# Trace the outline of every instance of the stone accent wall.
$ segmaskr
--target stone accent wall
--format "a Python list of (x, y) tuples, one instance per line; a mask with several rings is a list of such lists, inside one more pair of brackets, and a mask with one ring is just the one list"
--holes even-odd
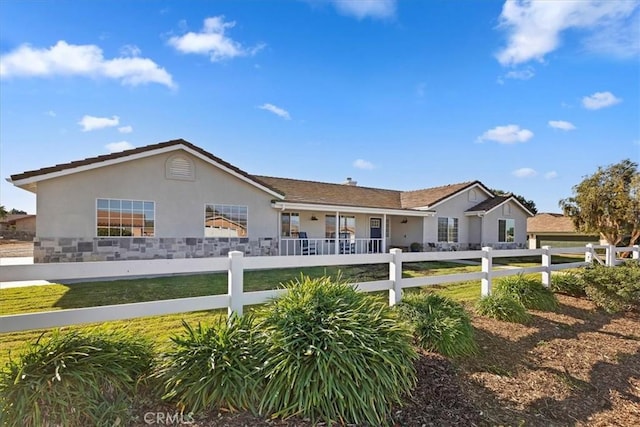
[(235, 250), (244, 252), (245, 256), (266, 256), (278, 254), (278, 238), (260, 238), (255, 240), (247, 238), (157, 238), (113, 237), (103, 237), (99, 238), (34, 238), (34, 263), (103, 261), (132, 260), (217, 257), (227, 256), (229, 252)]
[(489, 246), (496, 250), (501, 249), (527, 249), (526, 244), (518, 243), (494, 243), (490, 244), (482, 243), (471, 243), (467, 244), (459, 243), (431, 242), (427, 242), (423, 244), (423, 251), (457, 251), (480, 250), (485, 246)]

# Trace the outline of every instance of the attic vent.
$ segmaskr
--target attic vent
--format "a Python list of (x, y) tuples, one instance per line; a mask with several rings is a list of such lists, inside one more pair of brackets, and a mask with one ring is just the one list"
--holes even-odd
[(188, 158), (184, 156), (180, 155), (176, 155), (171, 157), (167, 160), (166, 167), (166, 178), (170, 179), (181, 180), (186, 180), (193, 181), (195, 178), (195, 167), (192, 161)]

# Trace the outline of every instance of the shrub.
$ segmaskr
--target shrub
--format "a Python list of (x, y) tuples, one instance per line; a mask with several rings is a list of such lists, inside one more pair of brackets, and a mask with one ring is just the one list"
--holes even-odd
[(411, 344), (411, 333), (402, 322), (398, 322), (392, 309), (375, 298), (359, 292), (339, 279), (303, 277), (289, 284), (290, 289), (286, 295), (263, 308), (260, 329), (264, 333), (265, 345), (259, 359), (264, 361), (263, 375), (267, 380), (260, 406), (261, 411), (284, 417), (299, 415), (315, 420), (322, 419), (328, 423), (364, 423), (379, 425), (388, 423), (392, 405), (401, 403), (401, 397), (412, 390), (415, 383), (415, 370), (413, 364), (416, 354)]
[(551, 288), (552, 292), (560, 293), (576, 297), (582, 297), (586, 295), (585, 292), (584, 284), (581, 278), (578, 274), (569, 272), (565, 273), (552, 274), (551, 278)]
[(431, 351), (435, 351), (449, 357), (467, 355), (476, 353), (477, 347), (474, 338), (474, 333), (470, 318), (462, 305), (449, 298), (433, 293), (413, 293), (404, 295), (402, 302), (397, 306), (400, 315), (410, 323), (416, 340), (422, 348)]
[(590, 266), (584, 269), (582, 273), (582, 279), (584, 283), (587, 296), (599, 306), (610, 312), (615, 312), (627, 310), (638, 310), (640, 307), (640, 261), (632, 260), (615, 267), (609, 267), (597, 265)]
[(546, 311), (552, 311), (556, 309), (558, 305), (557, 297), (549, 289), (545, 288), (539, 280), (520, 274), (516, 276), (509, 276), (502, 279), (498, 282), (495, 291), (496, 294), (509, 295), (521, 303), (525, 308), (530, 309)]
[(126, 424), (138, 381), (149, 373), (154, 359), (151, 345), (139, 337), (122, 332), (93, 330), (88, 332), (55, 332), (50, 339), (29, 344), (25, 351), (15, 360), (11, 358), (0, 375), (0, 411), (7, 426), (20, 426), (64, 425), (69, 426)]
[(495, 294), (480, 298), (476, 305), (476, 309), (479, 314), (499, 320), (515, 323), (526, 323), (529, 321), (530, 317), (522, 303), (510, 295), (493, 293)]
[(201, 410), (221, 407), (232, 410), (243, 409), (254, 409), (260, 392), (258, 372), (260, 364), (256, 356), (258, 343), (252, 315), (238, 316), (233, 315), (227, 319), (221, 319), (217, 324), (210, 327), (199, 324), (194, 330), (187, 322), (183, 322), (184, 334), (171, 338), (175, 348), (168, 353), (157, 376), (163, 380), (165, 390), (164, 399), (177, 401), (179, 407), (195, 413)]

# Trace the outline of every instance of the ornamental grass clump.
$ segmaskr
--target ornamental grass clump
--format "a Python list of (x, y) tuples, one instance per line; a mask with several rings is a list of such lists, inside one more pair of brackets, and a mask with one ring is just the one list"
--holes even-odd
[(437, 352), (448, 357), (469, 355), (477, 353), (477, 347), (474, 337), (474, 332), (470, 317), (462, 305), (449, 298), (433, 293), (411, 293), (404, 295), (402, 301), (397, 307), (401, 317), (408, 321), (411, 326), (416, 341), (424, 349)]
[(259, 371), (260, 361), (256, 358), (258, 342), (253, 317), (249, 315), (239, 316), (233, 314), (229, 319), (220, 319), (218, 323), (211, 326), (204, 326), (199, 323), (195, 328), (183, 321), (184, 331), (182, 335), (172, 337), (173, 348), (165, 357), (162, 366), (157, 375), (164, 383), (165, 392), (162, 399), (175, 402), (183, 410), (194, 413), (208, 409), (221, 408), (229, 410), (254, 409), (261, 390)]
[(554, 292), (576, 297), (583, 297), (586, 295), (585, 290), (584, 283), (579, 275), (571, 272), (559, 273), (551, 275), (551, 290)]
[(518, 274), (519, 275), (505, 277), (498, 282), (494, 292), (500, 295), (507, 295), (512, 297), (521, 303), (525, 308), (529, 309), (545, 311), (554, 311), (558, 306), (558, 302), (556, 296), (549, 289), (544, 287), (541, 281), (534, 278)]
[(149, 342), (125, 332), (115, 331), (91, 330), (89, 331), (55, 332), (50, 339), (41, 339), (31, 344), (15, 359), (11, 358), (0, 374), (0, 417), (6, 426), (43, 426), (47, 425), (82, 426), (88, 425), (99, 426), (127, 425), (138, 383), (150, 374), (153, 362), (153, 351)]
[(482, 297), (476, 304), (476, 311), (481, 315), (503, 321), (522, 324), (526, 323), (530, 320), (530, 316), (527, 312), (523, 304), (512, 296), (503, 294), (497, 294), (495, 293), (488, 296)]
[(640, 311), (640, 261), (636, 260), (629, 260), (620, 265), (613, 267), (595, 265), (582, 269), (581, 278), (585, 286), (585, 290), (587, 295), (595, 304), (609, 312), (632, 311)]
[(299, 415), (315, 421), (377, 425), (389, 424), (392, 405), (402, 403), (402, 398), (414, 388), (416, 377), (413, 362), (417, 356), (411, 344), (411, 333), (403, 323), (398, 321), (393, 310), (373, 297), (358, 292), (350, 285), (338, 279), (302, 277), (288, 285), (289, 293), (263, 308), (260, 329), (264, 336), (264, 346), (259, 358), (264, 361), (263, 372), (266, 383), (260, 406), (261, 412), (280, 417)]

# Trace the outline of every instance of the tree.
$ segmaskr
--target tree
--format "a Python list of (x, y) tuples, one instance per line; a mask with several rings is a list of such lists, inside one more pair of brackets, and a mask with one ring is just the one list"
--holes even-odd
[(13, 208), (7, 213), (14, 215), (21, 214), (25, 214), (26, 216), (27, 212), (26, 211), (20, 210)]
[(4, 206), (2, 205), (0, 205), (0, 219), (6, 218), (7, 212)]
[(498, 196), (508, 196), (512, 195), (525, 207), (531, 211), (534, 215), (538, 212), (534, 200), (528, 200), (524, 197), (520, 195), (515, 194), (496, 189), (491, 189), (491, 192)]
[(599, 233), (611, 244), (615, 245), (621, 242), (626, 235), (630, 236), (630, 245), (634, 245), (640, 236), (640, 173), (638, 169), (638, 164), (628, 158), (618, 163), (610, 165), (605, 168), (601, 167), (592, 175), (584, 177), (583, 181), (573, 187), (574, 196), (560, 200), (559, 204), (565, 214), (571, 218), (577, 230), (587, 233)]

